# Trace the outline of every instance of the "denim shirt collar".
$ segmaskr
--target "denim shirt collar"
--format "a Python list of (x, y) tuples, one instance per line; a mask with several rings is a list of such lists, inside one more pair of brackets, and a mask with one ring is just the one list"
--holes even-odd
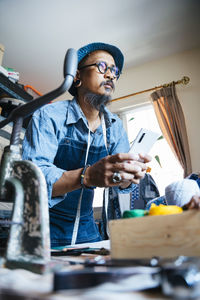
[[(75, 97), (69, 103), (67, 116), (66, 120), (66, 124), (68, 125), (70, 124), (77, 123), (81, 118), (83, 121), (86, 125), (86, 127), (88, 123), (85, 116), (82, 111)], [(104, 114), (104, 116), (106, 124), (106, 128), (109, 128), (111, 125), (111, 123), (116, 121), (117, 117), (112, 113), (105, 107)]]

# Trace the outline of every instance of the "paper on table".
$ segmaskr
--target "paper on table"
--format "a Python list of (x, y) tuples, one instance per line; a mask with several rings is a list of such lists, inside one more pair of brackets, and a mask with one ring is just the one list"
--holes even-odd
[(88, 247), (89, 248), (100, 248), (98, 249), (104, 248), (108, 250), (110, 250), (110, 240), (104, 240), (102, 241), (90, 243), (76, 244), (72, 246), (70, 245), (68, 245), (60, 247), (54, 247), (51, 249), (61, 250), (65, 248), (70, 248), (68, 249), (74, 248), (78, 248), (76, 249)]

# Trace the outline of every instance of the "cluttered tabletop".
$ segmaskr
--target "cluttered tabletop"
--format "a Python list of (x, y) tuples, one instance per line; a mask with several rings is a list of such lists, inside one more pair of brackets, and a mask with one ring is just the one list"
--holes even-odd
[[(29, 300), (42, 299), (54, 300), (71, 299), (117, 299), (150, 299), (200, 299), (200, 262), (199, 258), (200, 248), (199, 236), (200, 232), (200, 210), (188, 210), (180, 213), (165, 215), (150, 215), (138, 218), (127, 218), (109, 221), (110, 240), (104, 240), (96, 243), (78, 244), (71, 246), (49, 248), (47, 232), (39, 227), (39, 233), (42, 238), (38, 241), (31, 232), (31, 238), (23, 231), (20, 238), (20, 222), (13, 224), (11, 229), (18, 229), (10, 231), (10, 238), (5, 252), (0, 254), (0, 300), (25, 299)], [(1, 210), (6, 215), (10, 210), (11, 203), (2, 203)], [(1, 222), (13, 222), (6, 219)]]
[[(109, 221), (110, 239), (94, 243), (78, 244), (73, 246), (57, 247), (50, 249), (45, 244), (48, 239), (45, 231), (41, 233), (43, 239), (35, 244), (33, 239), (26, 239), (27, 243), (21, 244), (22, 238), (17, 237), (18, 231), (11, 231), (11, 238), (8, 242), (6, 253), (0, 253), (0, 300), (25, 299), (29, 300), (42, 299), (54, 300), (69, 299), (115, 299), (146, 299), (199, 299), (200, 293), (200, 262), (199, 258), (200, 248), (199, 234), (200, 228), (200, 210), (190, 210), (178, 214), (145, 216), (138, 218), (128, 218)], [(0, 211), (5, 213), (10, 206), (4, 203)], [(31, 241), (31, 249), (29, 246)]]
[(74, 247), (68, 247), (61, 249), (55, 249), (51, 251), (51, 259), (44, 274), (37, 274), (31, 271), (23, 269), (16, 269), (12, 270), (2, 266), (0, 269), (0, 299), (59, 299), (94, 299), (94, 297), (101, 299), (121, 299), (122, 296), (125, 299), (155, 299), (167, 299), (162, 293), (159, 282), (159, 267), (150, 265), (144, 259), (141, 265), (141, 261), (135, 261), (124, 263), (111, 260), (110, 253), (110, 240), (87, 244), (81, 244)]
[(25, 299), (29, 300), (42, 299), (60, 300), (65, 299), (123, 299), (154, 299), (171, 299), (171, 296), (181, 299), (195, 299), (199, 294), (199, 272), (197, 266), (198, 259), (181, 256), (171, 259), (167, 259), (155, 257), (150, 259), (138, 259), (120, 260), (112, 259), (110, 255), (110, 240), (107, 240), (99, 242), (86, 244), (80, 244), (73, 247), (68, 247), (51, 250), (51, 259), (46, 265), (42, 275), (34, 272), (20, 268), (13, 269), (8, 269), (3, 264), (3, 260), (0, 270), (0, 299)]

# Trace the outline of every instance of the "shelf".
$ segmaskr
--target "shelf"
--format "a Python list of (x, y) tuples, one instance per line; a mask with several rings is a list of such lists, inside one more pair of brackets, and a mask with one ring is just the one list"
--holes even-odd
[(33, 96), (29, 94), (24, 90), (16, 84), (9, 80), (6, 76), (1, 73), (0, 74), (0, 91), (1, 91), (7, 94), (9, 97), (25, 101), (26, 102), (28, 102), (33, 99)]

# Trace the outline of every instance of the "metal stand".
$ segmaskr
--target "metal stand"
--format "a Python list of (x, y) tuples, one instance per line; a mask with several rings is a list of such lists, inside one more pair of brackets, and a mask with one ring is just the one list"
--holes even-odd
[(33, 112), (65, 92), (70, 88), (76, 73), (78, 61), (75, 49), (69, 49), (65, 57), (64, 68), (64, 83), (58, 88), (49, 93), (27, 103), (13, 110), (6, 120), (0, 121), (0, 129), (10, 122), (14, 122), (10, 143), (10, 146), (5, 147), (1, 162), (0, 173), (0, 201), (9, 202), (13, 202), (12, 220), (9, 222), (11, 225), (5, 258), (5, 265), (9, 268), (23, 268), (38, 273), (42, 273), (49, 269), (48, 263), (50, 262), (50, 245), (49, 224), (48, 201), (46, 183), (44, 176), (40, 169), (30, 161), (22, 161), (21, 158), (19, 143), (23, 120), (26, 117), (30, 116)]
[(21, 268), (30, 270), (37, 273), (42, 273), (46, 271), (50, 258), (49, 218), (48, 209), (48, 199), (45, 179), (40, 169), (35, 165), (29, 161), (24, 161), (20, 160), (19, 148), (15, 146), (9, 146), (5, 148), (2, 160), (0, 175), (0, 182), (4, 181), (4, 188), (0, 189), (4, 191), (4, 202), (13, 202), (12, 220), (10, 229), (5, 258), (6, 258), (6, 267), (11, 268)]

